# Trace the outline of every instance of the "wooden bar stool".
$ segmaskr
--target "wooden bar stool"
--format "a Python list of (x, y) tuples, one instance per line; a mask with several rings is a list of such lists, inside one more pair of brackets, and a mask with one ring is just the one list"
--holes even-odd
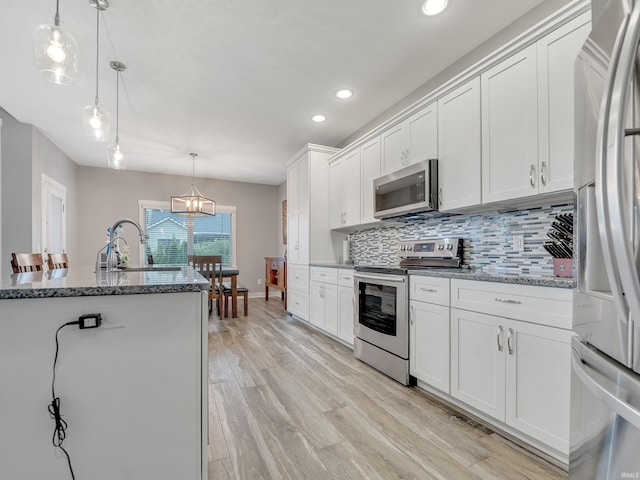
[(42, 255), (39, 253), (12, 253), (12, 258), (11, 262), (13, 273), (17, 273), (37, 271), (44, 271), (44, 261)]
[[(224, 299), (224, 316), (228, 318), (228, 300), (232, 293), (232, 288), (230, 282), (223, 282), (222, 287)], [(244, 312), (244, 316), (248, 316), (248, 288), (240, 286), (237, 286), (237, 296), (243, 298)]]
[(61, 269), (68, 268), (68, 257), (66, 253), (55, 254), (49, 253), (47, 259), (47, 263), (49, 270), (57, 269)]

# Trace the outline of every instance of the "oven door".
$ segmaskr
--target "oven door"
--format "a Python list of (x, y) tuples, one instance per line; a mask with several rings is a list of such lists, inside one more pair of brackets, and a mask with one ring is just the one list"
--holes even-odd
[(355, 310), (354, 332), (356, 337), (404, 359), (408, 359), (408, 292), (406, 275), (382, 274), (371, 274), (356, 272), (354, 276), (356, 301)]

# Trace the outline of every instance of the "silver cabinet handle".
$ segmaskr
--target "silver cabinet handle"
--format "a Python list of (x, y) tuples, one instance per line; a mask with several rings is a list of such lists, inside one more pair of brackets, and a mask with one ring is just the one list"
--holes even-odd
[(498, 302), (509, 304), (520, 304), (523, 302), (519, 301), (510, 299), (506, 299), (498, 297), (495, 297), (494, 300)]
[(501, 342), (501, 339), (503, 335), (503, 328), (500, 324), (498, 327), (496, 338), (497, 340), (498, 351), (502, 352), (503, 350), (503, 346)]
[(414, 325), (414, 308), (412, 305), (410, 308), (410, 324), (413, 325)]
[(438, 203), (440, 207), (442, 205), (442, 201), (443, 195), (442, 187), (439, 188), (438, 197)]
[(535, 165), (533, 164), (531, 164), (530, 169), (530, 174), (529, 176), (530, 180), (530, 184), (532, 188), (535, 188)]
[(424, 292), (432, 293), (436, 293), (439, 291), (436, 289), (421, 287), (420, 287), (420, 290)]
[(541, 161), (540, 178), (541, 184), (544, 186), (546, 186), (547, 182), (546, 176), (547, 164), (544, 160), (542, 163)]
[(514, 350), (512, 346), (511, 341), (513, 335), (513, 331), (510, 327), (508, 330), (507, 341), (508, 352), (511, 356), (513, 354)]

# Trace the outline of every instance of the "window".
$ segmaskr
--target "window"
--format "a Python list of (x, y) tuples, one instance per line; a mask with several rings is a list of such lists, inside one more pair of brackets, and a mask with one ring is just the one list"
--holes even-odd
[(149, 238), (148, 243), (144, 247), (144, 258), (151, 254), (155, 264), (187, 264), (187, 255), (221, 255), (224, 264), (235, 264), (235, 223), (236, 207), (216, 205), (216, 216), (195, 216), (191, 217), (171, 213), (169, 202), (139, 201), (140, 222)]

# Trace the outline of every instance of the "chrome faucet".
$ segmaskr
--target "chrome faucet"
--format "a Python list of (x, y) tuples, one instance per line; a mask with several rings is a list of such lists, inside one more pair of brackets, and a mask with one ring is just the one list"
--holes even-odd
[(133, 220), (125, 218), (120, 220), (116, 221), (111, 228), (110, 232), (110, 236), (108, 245), (111, 246), (109, 253), (107, 257), (107, 271), (112, 270), (117, 267), (117, 260), (115, 252), (115, 248), (113, 248), (115, 240), (118, 238), (116, 231), (118, 227), (125, 223), (129, 223), (133, 225), (138, 229), (139, 235), (139, 239), (141, 244), (145, 244), (149, 236), (145, 234), (139, 224)]

